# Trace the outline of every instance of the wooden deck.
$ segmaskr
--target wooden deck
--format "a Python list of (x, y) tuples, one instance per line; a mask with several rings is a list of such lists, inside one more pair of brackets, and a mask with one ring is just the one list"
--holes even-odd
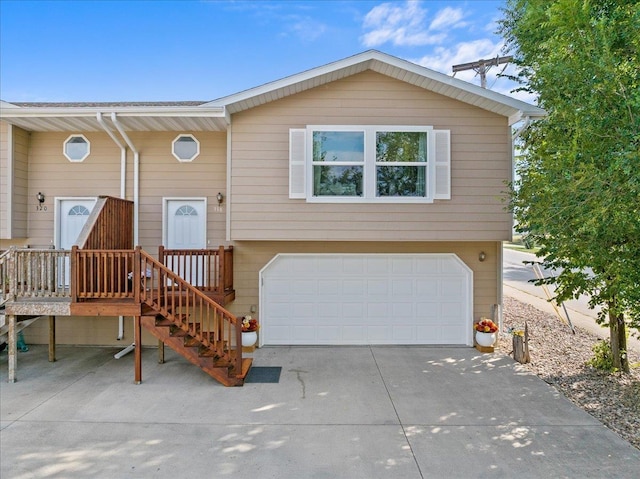
[[(233, 283), (233, 249), (222, 246), (215, 250), (169, 250), (160, 245), (156, 259), (138, 247), (133, 248), (133, 202), (101, 195), (78, 238), (78, 245), (69, 250), (12, 248), (0, 256), (0, 305), (8, 320), (9, 364), (9, 381), (15, 381), (17, 359), (16, 348), (17, 326), (21, 319), (50, 316), (50, 361), (55, 353), (55, 316), (133, 316), (135, 320), (135, 382), (141, 382), (141, 351), (140, 328), (143, 323), (153, 334), (223, 384), (230, 386), (242, 385), (250, 361), (242, 359), (241, 322), (223, 306), (236, 298)], [(181, 343), (173, 336), (177, 330), (189, 338)], [(194, 360), (202, 354), (209, 359)], [(168, 326), (172, 328), (169, 332), (160, 329)], [(215, 358), (215, 364), (208, 364), (211, 358)], [(196, 346), (197, 354), (191, 349)]]

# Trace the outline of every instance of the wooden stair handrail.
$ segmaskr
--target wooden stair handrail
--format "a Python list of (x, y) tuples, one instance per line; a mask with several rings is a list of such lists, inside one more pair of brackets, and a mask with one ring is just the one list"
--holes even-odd
[[(176, 323), (180, 323), (181, 327), (188, 329), (188, 333), (196, 338), (206, 346), (212, 346), (219, 352), (233, 360), (235, 369), (238, 373), (242, 371), (242, 325), (238, 318), (204, 293), (147, 253), (138, 246), (135, 250), (134, 273), (134, 281), (141, 286), (133, 288), (136, 300), (145, 304), (158, 313), (166, 317), (173, 316)], [(192, 311), (199, 314), (199, 319), (191, 321), (187, 317), (187, 323), (175, 316), (174, 311), (185, 309), (189, 312), (196, 309), (196, 305), (200, 308), (200, 312)], [(235, 358), (224, 351), (224, 344), (231, 344), (235, 340)], [(235, 338), (231, 338), (231, 328), (223, 329), (224, 325), (220, 321), (229, 323), (233, 328)], [(213, 310), (213, 319), (209, 316), (203, 317), (202, 310)], [(167, 304), (163, 304), (163, 299), (172, 301), (170, 309)], [(215, 334), (212, 341), (211, 333)], [(212, 344), (217, 341), (219, 345)], [(135, 278), (140, 278), (139, 283)]]

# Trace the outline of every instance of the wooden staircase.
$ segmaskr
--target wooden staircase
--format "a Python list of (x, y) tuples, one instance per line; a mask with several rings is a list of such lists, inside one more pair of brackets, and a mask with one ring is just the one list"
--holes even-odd
[[(9, 341), (9, 381), (14, 382), (17, 361), (15, 338), (20, 329), (28, 324), (25, 319), (50, 316), (50, 361), (54, 361), (55, 329), (55, 316), (133, 316), (135, 320), (135, 382), (141, 382), (142, 327), (150, 331), (152, 335), (226, 386), (241, 386), (253, 360), (242, 358), (241, 322), (223, 306), (234, 299), (233, 276), (233, 248), (222, 246), (216, 250), (168, 250), (160, 246), (157, 261), (139, 247), (133, 248), (133, 202), (108, 196), (100, 196), (78, 239), (79, 246), (75, 246), (70, 250), (41, 250), (12, 248), (7, 252), (0, 254), (0, 311), (4, 305), (9, 324), (0, 326), (0, 340), (6, 336)], [(0, 321), (6, 316), (0, 313)]]
[[(145, 328), (156, 338), (225, 386), (242, 386), (252, 363), (252, 358), (242, 358), (241, 322), (212, 298), (139, 248), (136, 248), (136, 255), (139, 259), (134, 262), (134, 278), (139, 267), (141, 281), (140, 288), (135, 290), (135, 294), (143, 305), (139, 320), (140, 326)], [(137, 370), (136, 381), (141, 380), (141, 376)], [(136, 341), (137, 350), (140, 342)]]
[(230, 351), (227, 346), (223, 346), (225, 355), (221, 356), (217, 350), (202, 343), (197, 336), (192, 335), (161, 315), (150, 315), (141, 317), (142, 326), (154, 336), (193, 364), (199, 367), (210, 376), (226, 386), (241, 386), (251, 366), (252, 359), (244, 358), (241, 363), (242, 370), (238, 372), (235, 368), (235, 351)]

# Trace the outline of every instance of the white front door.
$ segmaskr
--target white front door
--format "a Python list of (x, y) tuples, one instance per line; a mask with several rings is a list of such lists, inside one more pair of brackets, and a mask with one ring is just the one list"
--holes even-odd
[[(206, 249), (206, 198), (165, 198), (163, 207), (164, 213), (163, 224), (165, 248), (182, 250), (189, 249)], [(201, 286), (205, 284), (206, 274), (204, 270), (203, 257), (200, 257), (200, 263), (197, 257), (188, 262), (178, 261), (184, 264), (184, 269), (179, 270), (175, 265), (173, 270), (186, 280), (190, 280), (195, 286)], [(194, 273), (192, 278), (192, 270)]]
[[(56, 213), (57, 217), (56, 232), (56, 243), (58, 249), (69, 249), (76, 244), (79, 235), (87, 221), (90, 213), (96, 202), (96, 198), (67, 198), (63, 199), (56, 199)], [(64, 273), (59, 276), (60, 284), (69, 285), (69, 260), (67, 257), (63, 269)]]

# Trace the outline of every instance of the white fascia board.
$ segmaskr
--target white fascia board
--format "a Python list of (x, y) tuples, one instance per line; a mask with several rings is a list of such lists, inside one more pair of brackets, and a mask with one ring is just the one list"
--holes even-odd
[(103, 130), (96, 119), (97, 114), (108, 116), (115, 113), (119, 118), (138, 118), (142, 120), (146, 118), (199, 119), (223, 119), (225, 124), (229, 125), (229, 115), (224, 107), (209, 107), (205, 108), (177, 106), (173, 107), (168, 106), (154, 107), (112, 107), (108, 106), (76, 107), (23, 107), (0, 109), (0, 119), (10, 122), (13, 120), (27, 128), (29, 123), (37, 132), (40, 128), (48, 128), (38, 120), (47, 120), (58, 124), (63, 130), (68, 127), (64, 120), (75, 119), (85, 119), (98, 130)]
[(217, 117), (224, 118), (226, 114), (225, 107), (209, 107), (205, 108), (195, 107), (146, 107), (142, 108), (138, 107), (110, 107), (19, 107), (4, 109), (0, 110), (0, 117), (4, 117), (9, 118), (14, 117), (18, 118), (37, 117), (95, 117), (96, 113), (108, 114), (115, 113), (119, 116), (132, 116), (151, 117), (155, 116), (164, 117)]
[[(419, 77), (439, 83), (443, 88), (437, 88), (438, 93), (472, 104), (482, 103), (483, 98), (486, 102), (493, 103), (499, 109), (512, 110), (503, 116), (509, 116), (510, 125), (513, 117), (523, 116), (538, 117), (545, 116), (545, 112), (540, 108), (522, 101), (487, 89), (390, 55), (375, 50), (371, 50), (336, 62), (309, 70), (272, 82), (206, 103), (201, 106), (226, 106), (264, 96), (262, 101), (258, 100), (258, 104), (270, 101), (269, 95), (278, 90), (298, 85), (309, 84), (300, 88), (291, 88), (292, 93), (317, 86), (317, 79), (327, 75), (327, 81), (333, 81), (336, 74), (343, 70), (351, 69), (350, 74), (369, 69), (388, 75), (392, 74), (388, 67), (399, 69), (405, 72), (412, 73)], [(471, 101), (470, 95), (479, 101)], [(488, 109), (487, 107), (479, 106), (481, 108)], [(329, 78), (333, 74), (334, 78)]]

